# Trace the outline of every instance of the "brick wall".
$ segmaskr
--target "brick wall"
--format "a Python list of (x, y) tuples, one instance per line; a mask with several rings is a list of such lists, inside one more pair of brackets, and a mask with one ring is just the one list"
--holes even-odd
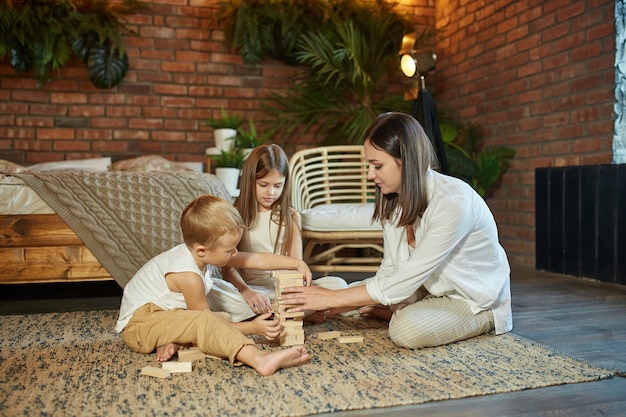
[[(499, 225), (501, 239), (512, 261), (534, 265), (534, 171), (536, 167), (607, 163), (611, 160), (614, 49), (613, 0), (515, 0), (440, 0), (407, 0), (400, 4), (418, 25), (436, 26), (441, 32), (436, 72), (427, 80), (438, 101), (453, 109), (461, 120), (480, 123), (485, 129), (487, 145), (511, 145), (518, 153), (497, 194), (488, 200)], [(251, 67), (242, 65), (240, 56), (225, 49), (222, 31), (211, 24), (218, 0), (151, 0), (151, 10), (129, 20), (139, 36), (125, 37), (132, 68), (122, 85), (110, 90), (98, 90), (90, 84), (82, 64), (76, 61), (39, 89), (34, 78), (16, 75), (5, 58), (0, 64), (0, 158), (23, 163), (102, 156), (118, 159), (141, 154), (160, 154), (178, 161), (204, 161), (204, 148), (214, 145), (210, 128), (202, 125), (208, 114), (218, 115), (221, 106), (255, 120), (263, 120), (262, 104), (271, 92), (288, 91), (299, 70), (274, 61)], [(296, 143), (284, 144), (288, 151), (314, 143), (310, 136), (301, 136)]]
[[(229, 51), (224, 42), (224, 33), (213, 21), (217, 8), (218, 0), (148, 0), (150, 10), (129, 17), (130, 26), (136, 35), (125, 36), (125, 45), (130, 61), (130, 72), (119, 86), (109, 90), (99, 90), (89, 82), (84, 65), (77, 59), (52, 76), (52, 80), (39, 89), (35, 78), (14, 73), (7, 58), (0, 60), (0, 158), (23, 164), (31, 164), (46, 161), (106, 156), (116, 160), (138, 155), (159, 154), (173, 160), (203, 162), (205, 148), (214, 145), (212, 129), (203, 124), (209, 115), (218, 116), (221, 107), (254, 120), (257, 128), (267, 116), (263, 110), (263, 102), (273, 93), (285, 93), (303, 70), (270, 60), (255, 66), (243, 65), (239, 54)], [(414, 15), (417, 24), (434, 26), (434, 0), (404, 0), (400, 6), (408, 15)], [(284, 143), (277, 139), (289, 151), (315, 143), (312, 135), (303, 135), (294, 143)], [(403, 90), (400, 84), (395, 90)]]
[(614, 87), (615, 32), (613, 0), (586, 0), (530, 1), (498, 0), (490, 1), (450, 0), (437, 3), (436, 22), (443, 35), (437, 49), (439, 60), (436, 73), (435, 94), (445, 105), (454, 109), (461, 120), (480, 123), (485, 129), (487, 145), (508, 145), (517, 151), (511, 170), (505, 175), (500, 189), (488, 201), (498, 222), (501, 239), (512, 262), (535, 265), (535, 221), (534, 168), (541, 167), (610, 163), (612, 150)]

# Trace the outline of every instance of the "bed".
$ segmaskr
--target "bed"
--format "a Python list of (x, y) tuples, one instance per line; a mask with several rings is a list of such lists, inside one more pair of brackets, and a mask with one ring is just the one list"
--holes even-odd
[(109, 158), (102, 158), (71, 162), (42, 166), (21, 167), (5, 163), (0, 165), (0, 284), (114, 280), (123, 287), (142, 264), (157, 254), (182, 241), (178, 221), (183, 208), (198, 194), (212, 194), (227, 199), (231, 199), (225, 187), (214, 175), (198, 172), (196, 166), (172, 163), (160, 157), (142, 157), (111, 164)]

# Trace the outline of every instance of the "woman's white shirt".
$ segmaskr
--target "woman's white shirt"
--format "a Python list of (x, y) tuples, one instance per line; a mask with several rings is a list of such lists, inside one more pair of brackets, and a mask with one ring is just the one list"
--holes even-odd
[(397, 227), (397, 220), (383, 223), (384, 239), (384, 258), (376, 275), (364, 282), (371, 298), (380, 304), (389, 305), (397, 304), (412, 296), (422, 284), (434, 296), (448, 296), (465, 300), (475, 313), (492, 308), (497, 334), (512, 330), (512, 320), (510, 292), (510, 267), (504, 250), (499, 243), (496, 223), (485, 201), (465, 181), (429, 170), (427, 177), (429, 204), (422, 217), (414, 225), (416, 248), (409, 247), (405, 227)]

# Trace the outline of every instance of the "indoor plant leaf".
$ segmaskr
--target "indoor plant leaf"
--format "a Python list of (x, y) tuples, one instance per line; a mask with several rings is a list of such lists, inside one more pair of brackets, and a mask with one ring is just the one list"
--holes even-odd
[(93, 46), (90, 51), (87, 64), (89, 77), (90, 81), (97, 87), (105, 89), (111, 88), (117, 85), (124, 79), (129, 67), (128, 58), (126, 53), (120, 54), (118, 49), (114, 48), (110, 43), (102, 45)]

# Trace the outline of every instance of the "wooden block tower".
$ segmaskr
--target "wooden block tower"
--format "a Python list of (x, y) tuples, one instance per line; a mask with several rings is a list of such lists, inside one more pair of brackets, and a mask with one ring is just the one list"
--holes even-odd
[(276, 294), (273, 307), (275, 316), (281, 322), (283, 329), (278, 339), (277, 343), (281, 346), (299, 345), (304, 344), (304, 337), (303, 322), (304, 312), (290, 313), (286, 311), (293, 306), (283, 304), (281, 294), (283, 288), (303, 285), (303, 276), (301, 273), (289, 271), (277, 271), (275, 274), (275, 288)]

